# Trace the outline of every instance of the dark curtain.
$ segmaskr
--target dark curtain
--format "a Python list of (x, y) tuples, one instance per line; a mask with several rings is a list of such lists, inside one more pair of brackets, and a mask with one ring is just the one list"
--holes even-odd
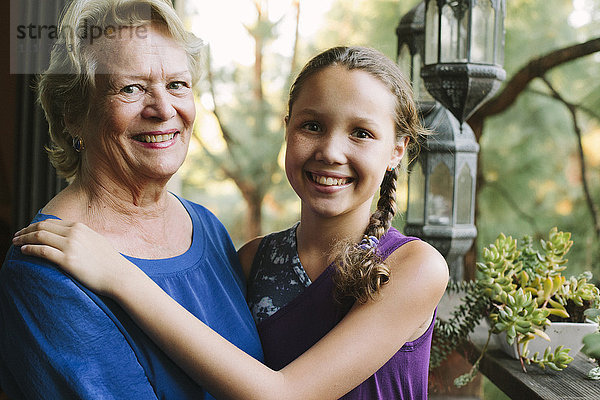
[[(50, 164), (44, 148), (49, 142), (48, 127), (42, 109), (36, 102), (36, 95), (34, 89), (37, 75), (28, 73), (16, 75), (16, 126), (14, 184), (12, 212), (12, 232), (28, 224), (37, 211), (66, 185), (65, 181), (57, 177), (54, 169)], [(36, 21), (57, 21), (61, 11), (68, 0), (20, 0), (11, 2), (11, 6), (17, 6), (21, 21)], [(27, 49), (25, 57), (20, 57), (18, 67), (20, 71), (42, 71), (48, 66), (51, 44), (48, 39), (41, 39), (34, 45), (40, 45), (34, 49)]]

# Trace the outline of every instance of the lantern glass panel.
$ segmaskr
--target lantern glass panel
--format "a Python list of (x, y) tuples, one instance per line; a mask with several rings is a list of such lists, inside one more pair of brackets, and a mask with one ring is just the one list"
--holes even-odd
[(468, 39), (469, 15), (464, 9), (462, 2), (457, 1), (447, 3), (442, 7), (440, 36), (439, 39), (441, 52), (440, 57), (440, 62), (444, 63), (461, 62), (467, 62)]
[(473, 180), (472, 174), (469, 165), (465, 164), (462, 168), (457, 181), (457, 224), (471, 224), (471, 215)]
[(505, 45), (504, 41), (505, 37), (504, 32), (505, 1), (501, 0), (499, 3), (497, 11), (495, 16), (496, 20), (495, 26), (496, 30), (495, 35), (495, 64), (502, 66), (504, 62), (504, 49)]
[(407, 213), (407, 222), (409, 223), (424, 224), (424, 211), (425, 203), (424, 199), (425, 189), (425, 179), (422, 167), (420, 162), (416, 162), (409, 176), (409, 186), (408, 190), (409, 196), (409, 201)]
[(494, 9), (490, 0), (476, 0), (472, 13), (471, 50), (471, 61), (477, 63), (494, 64), (494, 54), (495, 14)]
[(398, 64), (400, 68), (404, 75), (412, 81), (412, 70), (411, 65), (412, 59), (409, 47), (407, 43), (403, 43), (398, 56)]
[(439, 162), (433, 170), (429, 180), (429, 195), (427, 201), (427, 222), (432, 225), (448, 225), (452, 224), (453, 184), (453, 177), (445, 163)]
[(427, 7), (425, 19), (425, 65), (436, 64), (438, 61), (439, 31), (438, 12), (437, 1), (432, 0), (427, 3)]
[(416, 53), (413, 58), (413, 77), (412, 81), (414, 94), (414, 97), (417, 102), (434, 102), (434, 99), (426, 89), (424, 80), (421, 77), (421, 70), (422, 66), (421, 55), (418, 53)]

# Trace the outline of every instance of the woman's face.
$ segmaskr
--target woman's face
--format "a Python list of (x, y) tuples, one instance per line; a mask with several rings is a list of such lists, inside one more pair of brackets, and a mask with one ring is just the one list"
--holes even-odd
[(195, 116), (195, 105), (191, 86), (192, 82), (186, 53), (182, 47), (165, 33), (161, 27), (147, 25), (147, 29), (124, 28), (115, 37), (103, 37), (93, 44), (98, 62), (96, 78), (96, 89), (92, 97), (89, 118), (85, 121), (82, 135), (85, 141), (84, 162), (91, 174), (96, 177), (108, 177), (117, 183), (142, 184), (152, 181), (165, 182), (176, 172), (185, 159)]
[(344, 67), (332, 66), (317, 72), (305, 81), (292, 107), (287, 124), (287, 142), (285, 163), (288, 180), (302, 201), (302, 213), (309, 212), (326, 217), (333, 217), (355, 212), (368, 213), (373, 197), (379, 188), (387, 168), (396, 166), (403, 155), (406, 141), (396, 142), (394, 115), (396, 99), (381, 81), (362, 70), (348, 70)]

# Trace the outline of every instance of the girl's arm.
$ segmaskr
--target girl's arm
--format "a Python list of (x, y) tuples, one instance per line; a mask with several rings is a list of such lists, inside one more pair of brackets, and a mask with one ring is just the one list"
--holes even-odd
[(72, 224), (58, 220), (47, 220), (35, 224), (17, 233), (14, 242), (26, 254), (43, 257), (56, 263), (92, 289), (115, 299), (166, 353), (194, 379), (219, 398), (249, 399), (337, 399), (368, 378), (389, 360), (405, 342), (414, 338), (428, 322), (446, 287), (448, 273), (445, 261), (433, 248), (423, 242), (415, 241), (402, 246), (391, 255), (386, 262), (392, 270), (392, 280), (383, 287), (377, 300), (355, 306), (337, 326), (305, 353), (280, 371), (271, 370), (227, 341), (179, 305), (138, 268), (116, 252), (104, 238), (82, 224)]

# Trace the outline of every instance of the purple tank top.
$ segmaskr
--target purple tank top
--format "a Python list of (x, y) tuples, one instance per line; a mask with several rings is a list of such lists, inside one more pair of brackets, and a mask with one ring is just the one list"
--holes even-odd
[[(329, 332), (348, 312), (352, 304), (341, 307), (333, 300), (333, 282), (334, 266), (330, 265), (321, 275), (300, 294), (276, 312), (258, 324), (258, 331), (263, 347), (266, 365), (276, 370), (281, 369), (302, 354)], [(426, 332), (414, 341), (405, 343), (393, 357), (373, 375), (341, 398), (346, 400), (391, 399), (427, 399), (427, 393), (429, 360), (433, 327), (433, 321)], [(378, 252), (384, 260), (397, 248), (417, 238), (405, 236), (391, 227), (387, 234), (382, 237), (378, 246)]]

